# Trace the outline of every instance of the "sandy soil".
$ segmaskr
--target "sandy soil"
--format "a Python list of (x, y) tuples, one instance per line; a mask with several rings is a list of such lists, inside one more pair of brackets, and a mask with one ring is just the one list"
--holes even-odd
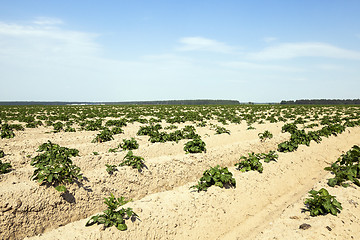
[[(97, 144), (91, 142), (97, 132), (49, 133), (49, 128), (27, 129), (23, 132), (17, 132), (14, 139), (0, 139), (1, 147), (7, 155), (3, 161), (9, 161), (15, 170), (5, 175), (0, 175), (0, 232), (3, 239), (198, 239), (352, 239), (359, 239), (359, 211), (357, 207), (360, 197), (357, 187), (341, 188), (327, 188), (332, 195), (336, 195), (345, 209), (336, 217), (329, 215), (314, 218), (309, 216), (308, 212), (302, 212), (303, 202), (309, 190), (325, 187), (329, 172), (322, 170), (355, 144), (360, 145), (360, 127), (348, 128), (343, 134), (326, 138), (319, 144), (312, 142), (310, 147), (302, 146), (294, 153), (279, 153), (278, 162), (264, 163), (264, 173), (252, 172), (242, 173), (236, 170), (233, 166), (240, 156), (252, 152), (266, 152), (276, 149), (277, 144), (289, 138), (289, 134), (281, 132), (282, 123), (254, 124), (255, 130), (247, 130), (247, 124), (225, 126), (232, 134), (214, 135), (214, 131), (206, 127), (196, 129), (207, 145), (207, 152), (200, 154), (184, 154), (183, 147), (187, 140), (183, 140), (178, 143), (150, 143), (147, 136), (136, 136), (137, 131), (142, 124), (134, 123), (124, 128), (125, 134), (116, 135), (113, 141)], [(48, 140), (80, 151), (80, 157), (74, 158), (74, 163), (82, 169), (85, 179), (76, 184), (68, 185), (69, 193), (61, 194), (51, 187), (40, 186), (30, 179), (34, 169), (30, 165), (31, 157), (36, 156), (37, 147)], [(123, 232), (119, 231), (113, 227), (105, 229), (97, 225), (85, 228), (85, 224), (89, 217), (105, 209), (104, 197), (108, 197), (112, 193), (116, 196), (123, 196), (134, 201), (125, 205), (133, 208), (141, 219), (133, 222), (127, 220), (128, 230)], [(238, 186), (233, 189), (223, 189), (213, 186), (206, 192), (190, 191), (189, 187), (195, 184), (205, 170), (217, 164), (230, 167)], [(135, 137), (141, 146), (133, 153), (145, 158), (147, 169), (140, 173), (129, 167), (120, 167), (112, 176), (105, 171), (105, 164), (119, 164), (127, 152), (108, 153), (108, 149), (117, 146), (123, 138)], [(274, 134), (274, 138), (263, 142), (259, 140), (258, 133), (268, 130)], [(309, 223), (312, 227), (306, 230), (298, 229), (302, 223)], [(179, 128), (189, 124), (179, 124)], [(93, 152), (100, 153), (96, 157)]]

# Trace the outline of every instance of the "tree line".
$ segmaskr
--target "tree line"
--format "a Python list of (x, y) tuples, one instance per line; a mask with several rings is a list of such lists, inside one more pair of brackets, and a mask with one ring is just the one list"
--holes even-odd
[(360, 99), (304, 99), (300, 100), (296, 100), (294, 101), (292, 100), (286, 101), (284, 100), (280, 102), (280, 104), (285, 105), (355, 105), (360, 104)]

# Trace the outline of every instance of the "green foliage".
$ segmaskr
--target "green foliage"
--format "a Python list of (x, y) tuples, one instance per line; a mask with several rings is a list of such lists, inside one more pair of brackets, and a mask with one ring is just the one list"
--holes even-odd
[(111, 196), (109, 198), (105, 198), (105, 202), (103, 202), (107, 205), (107, 209), (101, 214), (91, 217), (85, 226), (90, 226), (96, 223), (97, 224), (104, 224), (105, 228), (115, 226), (118, 230), (122, 231), (127, 230), (127, 226), (125, 222), (125, 220), (129, 219), (130, 218), (138, 218), (138, 215), (134, 212), (133, 212), (132, 208), (122, 208), (119, 210), (116, 209), (130, 201), (125, 201), (123, 197), (117, 198), (116, 199), (112, 193), (111, 192)]
[(108, 120), (105, 125), (106, 126), (113, 126), (121, 128), (122, 127), (127, 126), (126, 120), (124, 119), (121, 119), (117, 120)]
[(54, 132), (56, 133), (62, 131), (60, 130), (65, 130), (63, 128), (64, 124), (61, 122), (57, 122), (53, 124)]
[(124, 133), (124, 130), (120, 128), (122, 127), (114, 127), (111, 129), (111, 133), (115, 135), (118, 134)]
[(145, 158), (141, 158), (143, 157), (133, 155), (133, 152), (131, 151), (129, 151), (124, 158), (124, 161), (118, 165), (121, 166), (132, 166), (130, 167), (138, 169), (138, 171), (141, 171), (144, 166), (145, 168), (144, 159)]
[(278, 144), (278, 151), (281, 152), (292, 152), (298, 149), (298, 144), (294, 142), (290, 141), (285, 141), (285, 142)]
[(4, 174), (10, 172), (12, 167), (10, 163), (3, 163), (0, 159), (0, 174)]
[(1, 138), (5, 138), (7, 139), (14, 138), (15, 135), (9, 124), (5, 123), (1, 125), (1, 132), (0, 134)]
[(137, 135), (146, 135), (150, 136), (155, 133), (158, 132), (160, 131), (158, 130), (162, 129), (162, 126), (159, 124), (157, 124), (155, 125), (152, 124), (148, 126), (141, 126), (137, 133)]
[(10, 129), (20, 131), (24, 131), (25, 130), (23, 126), (20, 124), (11, 124), (9, 125)]
[(113, 165), (105, 164), (106, 168), (106, 170), (110, 175), (113, 174), (114, 171), (117, 171), (116, 165)]
[(291, 123), (286, 123), (288, 124), (284, 124), (282, 128), (282, 132), (287, 132), (291, 134), (298, 130), (297, 126), (295, 125), (297, 124)]
[(330, 171), (336, 176), (328, 180), (328, 185), (332, 187), (336, 185), (345, 187), (349, 186), (348, 181), (353, 182), (355, 185), (360, 186), (359, 177), (360, 179), (360, 147), (355, 145), (354, 145), (351, 150), (347, 151), (344, 155), (343, 153), (339, 159), (329, 167), (326, 167), (325, 170)]
[(2, 158), (6, 155), (5, 154), (3, 150), (0, 150), (0, 158)]
[(110, 130), (106, 128), (106, 129), (103, 130), (98, 134), (97, 135), (92, 141), (92, 143), (96, 143), (96, 142), (100, 143), (113, 140), (114, 138), (113, 139), (113, 134)]
[(93, 152), (93, 155), (99, 155), (99, 153), (97, 152)]
[(259, 133), (258, 135), (261, 141), (265, 141), (267, 139), (271, 139), (273, 136), (273, 134), (267, 130), (266, 129), (263, 133)]
[(138, 149), (139, 145), (137, 142), (135, 138), (131, 138), (130, 140), (126, 139), (123, 139), (123, 143), (122, 143), (118, 146), (120, 147), (124, 150), (129, 150)]
[(278, 153), (277, 155), (275, 151), (271, 151), (267, 154), (263, 153), (260, 154), (260, 158), (264, 160), (264, 162), (269, 163), (271, 161), (276, 161), (278, 158)]
[(37, 152), (44, 152), (39, 154), (33, 158), (30, 165), (36, 168), (32, 177), (32, 180), (36, 180), (41, 184), (45, 183), (49, 185), (55, 186), (55, 189), (61, 192), (67, 191), (66, 190), (65, 186), (59, 184), (71, 183), (78, 179), (82, 179), (82, 174), (80, 174), (80, 168), (73, 164), (71, 158), (79, 155), (77, 149), (70, 149), (65, 147), (61, 147), (57, 144), (54, 144), (49, 141), (39, 146)]
[(224, 127), (219, 126), (215, 126), (215, 129), (216, 133), (214, 134), (219, 134), (226, 133), (230, 135), (230, 130), (229, 130)]
[(103, 128), (102, 124), (102, 120), (101, 119), (97, 119), (95, 120), (87, 120), (82, 124), (80, 125), (84, 125), (84, 129), (87, 131), (93, 131), (102, 130)]
[(255, 130), (256, 128), (250, 125), (249, 125), (247, 129), (248, 130)]
[(335, 196), (330, 195), (326, 189), (322, 188), (318, 191), (313, 190), (309, 191), (310, 196), (311, 197), (306, 199), (304, 203), (307, 207), (307, 211), (310, 211), (310, 215), (313, 216), (324, 215), (328, 213), (330, 213), (333, 215), (337, 215), (337, 214), (342, 208), (341, 203), (340, 203), (336, 200)]
[(224, 186), (235, 187), (236, 187), (236, 182), (231, 172), (230, 173), (227, 167), (222, 168), (218, 165), (216, 166), (211, 168), (207, 170), (203, 173), (203, 175), (198, 182), (198, 184), (191, 187), (190, 188), (198, 189), (197, 190), (198, 192), (203, 191), (207, 191), (208, 188), (213, 185), (223, 188)]
[(175, 125), (172, 124), (168, 126), (163, 129), (170, 130), (176, 129), (179, 128)]
[(258, 155), (253, 152), (248, 154), (248, 157), (245, 156), (241, 156), (240, 158), (240, 162), (239, 162), (234, 165), (238, 168), (236, 169), (239, 170), (242, 172), (251, 171), (251, 170), (255, 170), (261, 173), (263, 172), (263, 167), (261, 162), (260, 161), (260, 156)]
[(260, 160), (262, 160), (267, 163), (271, 161), (276, 161), (279, 155), (274, 152), (276, 151), (271, 151), (268, 153), (261, 153), (255, 154), (254, 152), (250, 153), (248, 153), (248, 157), (244, 156), (240, 156), (240, 162), (239, 162), (234, 165), (238, 168), (236, 169), (242, 171), (240, 172), (245, 172), (253, 170), (257, 171), (261, 173), (263, 172), (263, 166)]
[(206, 152), (206, 146), (205, 142), (203, 142), (200, 138), (196, 138), (194, 139), (186, 143), (185, 142), (184, 151), (187, 153), (197, 153)]
[(345, 131), (345, 126), (342, 125), (338, 123), (336, 124), (331, 124), (324, 127), (320, 130), (319, 131), (320, 135), (323, 136), (327, 137), (331, 135), (335, 135), (336, 136), (344, 131)]

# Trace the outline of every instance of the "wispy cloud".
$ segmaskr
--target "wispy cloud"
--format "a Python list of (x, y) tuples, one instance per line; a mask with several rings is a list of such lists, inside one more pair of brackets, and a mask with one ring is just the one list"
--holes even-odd
[(300, 72), (305, 70), (300, 68), (291, 67), (280, 65), (262, 64), (249, 62), (237, 61), (233, 61), (231, 62), (225, 62), (220, 64), (220, 65), (237, 69), (254, 70), (264, 70), (271, 71), (290, 72)]
[(63, 21), (62, 20), (57, 18), (42, 17), (38, 17), (33, 21), (31, 22), (38, 25), (56, 25), (63, 24)]
[(210, 39), (201, 37), (184, 37), (186, 38), (182, 38), (178, 41), (183, 45), (179, 47), (178, 46), (177, 50), (182, 51), (203, 51), (214, 52), (225, 53), (229, 53), (234, 52), (235, 48), (230, 46), (225, 43)]
[(267, 37), (263, 38), (263, 41), (268, 43), (271, 42), (275, 41), (278, 39), (275, 37)]
[(99, 51), (100, 47), (94, 40), (97, 35), (89, 33), (66, 30), (53, 26), (49, 28), (47, 24), (31, 24), (23, 25), (1, 22), (0, 23), (0, 37), (2, 41), (0, 43), (0, 54), (9, 54), (15, 57), (17, 53), (19, 57), (23, 57), (27, 53), (31, 54), (33, 58), (40, 57), (40, 55), (45, 54), (49, 57), (56, 52), (56, 57), (63, 56), (69, 54), (76, 55), (78, 54), (83, 55), (94, 54)]
[(351, 59), (360, 60), (360, 52), (356, 51), (349, 50), (337, 47), (326, 43), (316, 42), (303, 42), (299, 43), (286, 43), (271, 47), (266, 48), (260, 52), (252, 53), (248, 54), (248, 58), (256, 60), (270, 60), (287, 59), (291, 59), (301, 57), (321, 57), (330, 58), (347, 59)]

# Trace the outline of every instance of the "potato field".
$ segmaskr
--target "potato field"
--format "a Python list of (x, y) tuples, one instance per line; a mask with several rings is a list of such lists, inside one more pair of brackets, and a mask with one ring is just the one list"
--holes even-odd
[(360, 239), (360, 126), (360, 107), (348, 105), (336, 106), (270, 105), (65, 105), (61, 106), (0, 106), (0, 239), (226, 239)]

